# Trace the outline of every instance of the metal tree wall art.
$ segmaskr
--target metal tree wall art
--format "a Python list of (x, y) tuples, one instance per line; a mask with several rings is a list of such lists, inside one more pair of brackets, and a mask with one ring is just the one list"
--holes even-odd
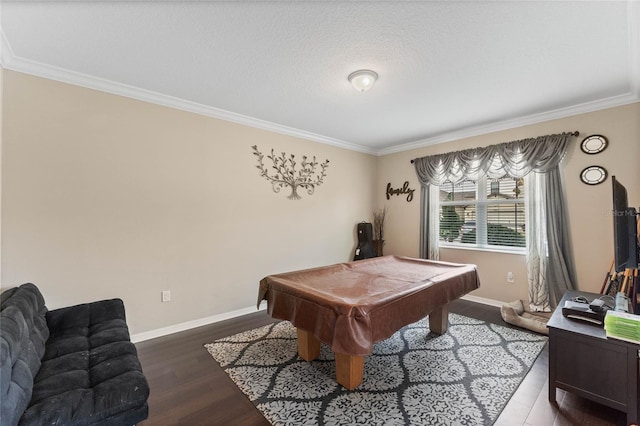
[[(301, 199), (297, 192), (298, 187), (306, 189), (308, 194), (311, 195), (315, 192), (315, 187), (321, 185), (326, 174), (326, 170), (329, 164), (328, 159), (321, 163), (317, 163), (315, 155), (310, 162), (306, 156), (302, 156), (302, 162), (298, 164), (295, 159), (294, 153), (287, 157), (284, 152), (279, 156), (275, 156), (273, 148), (267, 158), (271, 160), (273, 164), (271, 168), (275, 170), (275, 174), (270, 177), (263, 161), (264, 155), (258, 150), (257, 145), (251, 146), (258, 159), (258, 165), (256, 166), (260, 171), (260, 175), (272, 183), (273, 191), (277, 193), (285, 186), (291, 186), (291, 193), (287, 199), (296, 200)], [(320, 167), (320, 172), (316, 175), (316, 171), (318, 164)], [(300, 170), (295, 169), (299, 164)]]

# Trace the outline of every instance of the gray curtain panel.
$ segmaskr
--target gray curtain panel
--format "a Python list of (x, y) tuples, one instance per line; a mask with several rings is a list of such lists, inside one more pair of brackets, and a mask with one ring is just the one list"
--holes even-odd
[(575, 289), (575, 269), (574, 258), (569, 229), (567, 206), (564, 191), (563, 177), (559, 167), (555, 167), (543, 174), (533, 173), (527, 180), (529, 195), (528, 211), (531, 228), (527, 234), (529, 293), (531, 310), (538, 311), (550, 311), (555, 308), (566, 290)]
[(562, 174), (559, 166), (566, 153), (572, 132), (537, 137), (414, 159), (414, 167), (421, 186), (421, 219), (420, 256), (428, 258), (437, 258), (438, 231), (434, 228), (439, 212), (437, 190), (429, 190), (429, 186), (438, 186), (445, 182), (459, 183), (465, 180), (476, 180), (483, 175), (493, 179), (506, 176), (520, 178), (535, 172), (528, 180), (529, 200), (529, 225), (526, 230), (527, 240), (527, 256), (529, 287), (532, 309), (547, 311), (555, 307), (565, 290), (575, 288), (575, 273), (565, 198)]
[(420, 200), (420, 228), (419, 251), (419, 256), (424, 259), (439, 260), (439, 192), (438, 186), (432, 185), (421, 185)]

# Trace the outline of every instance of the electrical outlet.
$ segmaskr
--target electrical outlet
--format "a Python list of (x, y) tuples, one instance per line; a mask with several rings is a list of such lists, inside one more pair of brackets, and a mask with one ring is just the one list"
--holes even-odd
[(171, 292), (168, 290), (161, 292), (161, 301), (163, 302), (167, 302), (171, 301)]
[(509, 283), (513, 283), (515, 282), (515, 278), (513, 272), (508, 272), (507, 275), (507, 282)]

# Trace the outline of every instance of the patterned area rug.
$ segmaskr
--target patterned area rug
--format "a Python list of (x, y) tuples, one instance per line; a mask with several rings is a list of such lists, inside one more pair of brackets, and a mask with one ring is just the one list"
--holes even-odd
[(449, 330), (441, 336), (430, 333), (427, 318), (403, 328), (388, 339), (375, 344), (372, 355), (366, 357), (363, 383), (352, 392), (335, 383), (335, 365), (333, 353), (327, 345), (322, 344), (320, 358), (308, 363), (297, 356), (296, 330), (289, 322), (283, 321), (218, 340), (204, 346), (242, 391), (273, 425), (492, 425), (546, 344), (546, 337), (449, 313)]

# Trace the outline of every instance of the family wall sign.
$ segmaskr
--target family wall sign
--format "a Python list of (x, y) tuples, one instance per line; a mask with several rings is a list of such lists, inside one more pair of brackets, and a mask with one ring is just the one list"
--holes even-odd
[(406, 202), (410, 202), (413, 200), (415, 189), (411, 189), (409, 186), (409, 182), (405, 181), (401, 188), (392, 188), (390, 181), (386, 187), (386, 199), (389, 200), (392, 195), (402, 196), (406, 194)]

